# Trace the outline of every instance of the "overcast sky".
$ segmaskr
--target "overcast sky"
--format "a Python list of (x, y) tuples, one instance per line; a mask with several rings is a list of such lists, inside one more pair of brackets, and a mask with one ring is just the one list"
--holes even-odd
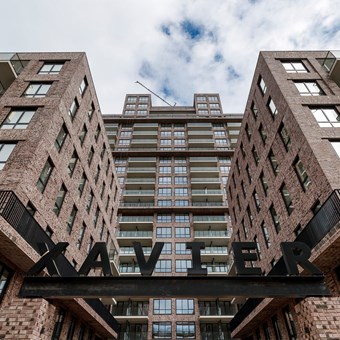
[[(2, 52), (39, 51), (86, 51), (103, 114), (121, 114), (125, 93), (145, 93), (144, 89), (134, 82), (138, 80), (173, 104), (182, 105), (192, 105), (194, 92), (220, 92), (224, 113), (243, 113), (259, 51), (264, 50), (340, 50), (340, 0), (95, 0), (60, 0), (56, 1), (40, 0), (1, 0), (1, 30), (0, 43)], [(159, 103), (153, 98), (153, 104)]]

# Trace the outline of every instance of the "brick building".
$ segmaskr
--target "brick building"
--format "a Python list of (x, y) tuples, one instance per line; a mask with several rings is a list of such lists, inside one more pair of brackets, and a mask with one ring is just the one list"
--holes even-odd
[(280, 241), (304, 241), (312, 250), (311, 261), (320, 268), (331, 291), (332, 297), (296, 299), (251, 299), (239, 302), (242, 306), (231, 323), (232, 336), (246, 339), (340, 339), (340, 233), (339, 229), (340, 213), (340, 172), (340, 117), (339, 60), (333, 52), (261, 52), (253, 80), (227, 186), (228, 199), (233, 227), (232, 241), (252, 241), (256, 243), (258, 260), (254, 265), (261, 268), (264, 275), (283, 274)]
[(68, 241), (70, 245), (60, 260), (64, 274), (75, 275), (95, 241), (105, 241), (113, 258), (117, 244), (112, 229), (117, 211), (118, 191), (112, 157), (85, 53), (21, 53), (17, 54), (0, 54), (0, 245), (0, 339), (103, 339), (116, 337), (117, 323), (100, 300), (73, 299), (61, 301), (48, 301), (40, 299), (19, 299), (18, 294), (24, 274), (40, 257), (38, 241), (49, 247), (60, 241)]
[[(231, 228), (225, 188), (228, 177), (233, 151), (237, 141), (242, 115), (224, 115), (218, 94), (195, 94), (193, 106), (152, 106), (150, 95), (131, 95), (126, 96), (122, 115), (103, 116), (122, 192), (118, 210), (118, 220), (116, 233), (119, 246), (118, 266), (120, 275), (140, 275), (132, 241), (142, 242), (144, 252), (148, 257), (155, 242), (166, 242), (155, 268), (153, 276), (162, 276), (187, 275), (187, 268), (191, 268), (191, 251), (186, 249), (185, 242), (200, 241), (206, 243), (201, 255), (203, 266), (207, 268), (209, 276), (218, 275), (227, 275), (230, 265), (227, 249), (231, 235)], [(112, 312), (121, 326), (120, 339), (172, 339), (176, 338), (217, 339), (230, 339), (229, 323), (235, 312), (235, 306), (231, 304), (231, 299), (151, 298), (137, 299), (119, 299)]]

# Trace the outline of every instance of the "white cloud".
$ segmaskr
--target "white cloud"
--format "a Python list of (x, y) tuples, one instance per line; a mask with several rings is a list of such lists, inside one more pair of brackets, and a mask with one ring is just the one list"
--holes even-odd
[[(79, 0), (51, 2), (44, 0), (25, 1), (13, 0), (2, 4), (2, 24), (6, 29), (1, 38), (1, 47), (3, 51), (85, 51), (88, 57), (102, 110), (106, 114), (121, 112), (125, 94), (146, 92), (134, 82), (139, 80), (172, 103), (183, 104), (192, 104), (193, 92), (217, 92), (221, 94), (224, 112), (243, 112), (259, 51), (264, 50), (302, 50), (306, 49), (319, 50), (339, 49), (340, 33), (340, 0), (260, 0), (256, 1), (236, 0), (160, 0), (126, 0), (122, 1), (102, 0), (95, 2), (87, 0)], [(190, 39), (181, 25), (185, 20), (204, 28), (197, 41)], [(143, 63), (148, 63), (153, 77), (142, 78), (139, 72)], [(236, 70), (240, 77), (233, 79), (227, 68)], [(161, 31), (162, 26), (169, 27), (170, 37)], [(172, 95), (167, 97), (163, 91), (165, 85)], [(218, 61), (213, 60), (218, 53)]]

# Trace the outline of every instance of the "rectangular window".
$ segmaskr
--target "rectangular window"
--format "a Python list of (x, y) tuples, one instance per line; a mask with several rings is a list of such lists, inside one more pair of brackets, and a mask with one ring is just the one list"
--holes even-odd
[(265, 83), (263, 78), (260, 76), (259, 81), (258, 83), (260, 88), (263, 95), (266, 93), (267, 87)]
[(83, 96), (88, 86), (88, 82), (86, 76), (85, 76), (81, 83), (79, 87), (79, 91), (81, 95), (82, 96)]
[(279, 217), (277, 214), (275, 209), (273, 205), (272, 205), (269, 210), (273, 221), (274, 227), (276, 231), (276, 233), (280, 233), (279, 232), (281, 229)]
[(275, 175), (279, 172), (279, 166), (277, 161), (272, 150), (271, 150), (268, 156), (271, 166)]
[(168, 206), (168, 207), (172, 205), (172, 203), (171, 199), (169, 200), (158, 200), (157, 205), (160, 206), (165, 207), (163, 206)]
[(82, 228), (80, 229), (78, 238), (77, 243), (76, 245), (78, 249), (80, 249), (84, 238), (85, 230), (86, 232), (86, 226), (84, 222), (82, 225)]
[(175, 166), (175, 174), (182, 173), (186, 173), (187, 171), (187, 167), (185, 166)]
[(94, 197), (94, 195), (92, 191), (92, 189), (89, 194), (86, 206), (86, 210), (88, 214), (89, 213), (91, 209)]
[(253, 146), (252, 150), (252, 154), (255, 162), (256, 164), (257, 166), (259, 162), (259, 157), (255, 148), (255, 146)]
[(157, 227), (156, 232), (156, 237), (159, 238), (171, 238), (172, 236), (172, 228), (170, 227)]
[(186, 315), (190, 315), (194, 314), (194, 300), (192, 299), (176, 299), (176, 314), (182, 315), (182, 314)]
[(278, 111), (274, 102), (271, 97), (270, 99), (269, 97), (269, 100), (267, 106), (273, 118), (278, 114)]
[(58, 152), (60, 152), (68, 134), (67, 129), (64, 123), (61, 128), (55, 141), (55, 146)]
[(161, 184), (171, 184), (171, 177), (159, 177), (158, 179), (158, 183)]
[(172, 331), (171, 326), (172, 328), (172, 323), (170, 322), (153, 322), (152, 327), (152, 339), (172, 339)]
[(86, 125), (84, 124), (81, 131), (79, 135), (79, 139), (82, 146), (83, 145), (87, 132), (88, 131)]
[(301, 61), (282, 61), (282, 64), (287, 73), (306, 73), (308, 72), (304, 65)]
[(94, 153), (94, 148), (91, 146), (88, 156), (88, 165), (90, 165), (93, 159)]
[(190, 227), (176, 227), (175, 230), (175, 237), (178, 238), (190, 238)]
[(47, 95), (48, 91), (51, 86), (51, 83), (30, 83), (23, 95), (24, 97), (35, 98), (39, 98), (44, 97)]
[(293, 203), (287, 188), (284, 182), (280, 189), (281, 194), (284, 202), (287, 209), (289, 216), (294, 209)]
[(79, 104), (77, 98), (74, 98), (74, 99), (69, 109), (68, 113), (72, 121), (74, 119), (77, 112), (79, 108)]
[(264, 144), (266, 142), (267, 136), (267, 135), (264, 129), (262, 124), (260, 124), (259, 128), (259, 132), (262, 140)]
[(175, 222), (178, 223), (189, 223), (189, 215), (187, 214), (176, 214), (175, 217)]
[(167, 315), (172, 314), (172, 308), (171, 299), (154, 299), (153, 302), (153, 314), (156, 315)]
[(175, 184), (187, 184), (188, 182), (188, 180), (186, 176), (175, 176)]
[(296, 328), (295, 326), (293, 317), (288, 306), (286, 306), (283, 310), (285, 322), (286, 327), (289, 338), (289, 340), (297, 340), (297, 335)]
[(168, 255), (172, 254), (172, 243), (168, 242), (164, 243), (164, 244), (161, 254), (164, 255)]
[[(50, 176), (54, 167), (52, 161), (48, 158), (41, 173), (36, 185), (40, 192), (43, 193), (46, 187)], [(1, 157), (1, 150), (0, 152), (0, 159)]]
[(317, 83), (318, 82), (313, 81), (297, 82), (298, 81), (294, 82), (294, 83), (298, 91), (301, 96), (321, 96), (326, 94), (322, 91), (322, 90)]
[(278, 319), (276, 315), (275, 314), (272, 318), (272, 320), (275, 336), (276, 340), (281, 340), (282, 338), (281, 331), (279, 325)]
[(172, 194), (172, 189), (170, 188), (159, 188), (158, 191), (158, 196), (171, 196)]
[(0, 141), (0, 169), (1, 171), (4, 167), (8, 159), (16, 145), (17, 144), (11, 143), (1, 143)]
[(195, 326), (195, 322), (176, 322), (176, 338), (179, 339), (195, 339), (196, 335)]
[(52, 335), (51, 339), (55, 340), (59, 340), (61, 335), (65, 317), (66, 313), (64, 309), (60, 308), (58, 310), (58, 315), (57, 313), (56, 318)]
[(192, 267), (192, 261), (190, 260), (176, 260), (176, 272), (187, 272), (187, 269)]
[(5, 266), (0, 262), (0, 304), (5, 294), (7, 288), (9, 284), (12, 273), (9, 268), (8, 268)]
[(268, 228), (266, 226), (264, 222), (262, 222), (261, 227), (262, 232), (265, 243), (267, 248), (269, 248), (271, 244), (270, 239)]
[(175, 196), (188, 196), (188, 188), (176, 188), (174, 189), (175, 191)]
[(26, 129), (36, 111), (36, 109), (13, 109), (8, 115), (4, 122), (2, 123), (1, 128), (2, 129)]
[(309, 186), (311, 183), (311, 181), (307, 174), (305, 169), (300, 159), (297, 157), (294, 163), (294, 168), (295, 170), (299, 180), (304, 190), (307, 190)]
[(171, 173), (171, 167), (164, 166), (160, 166), (159, 169), (159, 171), (161, 174), (166, 173)]
[(67, 223), (66, 229), (69, 234), (71, 234), (72, 229), (74, 225), (74, 223), (76, 216), (78, 210), (74, 204)]
[(189, 201), (187, 200), (175, 200), (175, 206), (189, 206)]
[(263, 190), (266, 196), (268, 193), (268, 189), (269, 189), (267, 180), (266, 179), (263, 172), (260, 175), (260, 179), (262, 186)]
[(78, 190), (79, 196), (82, 196), (82, 194), (84, 190), (84, 188), (86, 184), (87, 178), (84, 172), (83, 173), (78, 186)]
[(155, 273), (168, 273), (172, 271), (171, 260), (158, 260), (155, 267)]
[(69, 176), (72, 177), (73, 174), (78, 160), (78, 156), (76, 151), (74, 151), (69, 162), (67, 170)]
[(318, 108), (310, 108), (311, 112), (312, 112), (314, 117), (318, 123), (320, 127), (340, 127), (340, 116), (338, 111), (333, 107), (320, 107)]
[(64, 63), (44, 63), (44, 64), (41, 69), (40, 69), (38, 74), (59, 74), (59, 73), (61, 70)]
[(137, 97), (133, 96), (129, 96), (128, 98), (127, 96), (127, 102), (131, 103), (135, 103), (137, 101)]
[(57, 197), (53, 208), (53, 212), (58, 216), (62, 207), (62, 205), (64, 201), (67, 191), (67, 190), (64, 184), (62, 184), (60, 189), (57, 195)]
[(291, 144), (290, 136), (289, 136), (287, 131), (283, 123), (282, 123), (279, 129), (279, 134), (282, 141), (286, 150), (287, 151), (288, 151)]
[(191, 254), (191, 250), (190, 249), (186, 249), (186, 243), (182, 242), (184, 243), (176, 243), (175, 246), (175, 253), (178, 255), (189, 255)]

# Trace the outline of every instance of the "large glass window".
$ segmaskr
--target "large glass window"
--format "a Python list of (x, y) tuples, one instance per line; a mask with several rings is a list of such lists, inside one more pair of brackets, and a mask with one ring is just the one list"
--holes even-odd
[(184, 242), (180, 242), (182, 243), (176, 243), (175, 246), (175, 253), (178, 255), (189, 255), (191, 254), (191, 250), (186, 248), (186, 243)]
[(176, 322), (176, 338), (179, 339), (195, 339), (195, 322)]
[(188, 196), (188, 188), (176, 188), (174, 189), (175, 191), (175, 196)]
[(187, 269), (192, 267), (192, 261), (190, 260), (176, 260), (176, 272), (187, 272)]
[(36, 111), (35, 109), (15, 109), (10, 112), (5, 121), (1, 124), (1, 129), (26, 129)]
[(77, 112), (79, 108), (79, 104), (77, 98), (74, 98), (74, 99), (69, 109), (68, 113), (72, 120), (74, 119)]
[(175, 176), (175, 184), (187, 184), (188, 182), (188, 180), (186, 176)]
[(171, 326), (171, 322), (153, 322), (152, 327), (152, 338), (155, 339), (172, 339), (172, 333)]
[(66, 229), (69, 234), (71, 234), (72, 228), (73, 230), (74, 223), (76, 216), (78, 210), (75, 205), (74, 205), (71, 212), (68, 220), (67, 223)]
[(282, 64), (287, 73), (306, 73), (308, 72), (304, 65), (301, 61), (282, 61)]
[(171, 196), (172, 194), (172, 189), (170, 188), (158, 188), (158, 196)]
[(170, 223), (172, 222), (172, 218), (170, 214), (158, 214), (157, 217), (157, 223)]
[(267, 89), (267, 87), (265, 83), (263, 78), (261, 77), (260, 76), (259, 81), (258, 83), (261, 90), (262, 94), (265, 94)]
[(295, 85), (298, 90), (300, 95), (303, 96), (319, 96), (324, 95), (324, 93), (317, 83), (314, 81), (306, 81), (304, 82), (294, 82)]
[(45, 63), (42, 67), (39, 72), (39, 74), (59, 74), (59, 73), (61, 70), (64, 63)]
[(269, 98), (268, 104), (267, 105), (270, 112), (273, 118), (278, 114), (278, 111), (274, 102), (272, 99), (273, 98)]
[(5, 294), (6, 289), (8, 286), (11, 276), (12, 273), (11, 273), (10, 269), (5, 266), (0, 262), (0, 304)]
[(12, 143), (1, 143), (0, 141), (0, 171), (5, 166), (6, 162), (14, 148), (15, 148), (16, 144)]
[(172, 228), (170, 227), (157, 227), (156, 230), (156, 237), (159, 238), (171, 238), (172, 236)]
[(176, 302), (176, 314), (194, 314), (194, 300), (192, 299), (177, 299)]
[(45, 97), (51, 85), (51, 83), (30, 83), (23, 95), (25, 97), (36, 98), (41, 97)]
[(78, 156), (76, 151), (74, 151), (69, 162), (68, 166), (67, 171), (70, 177), (71, 176), (72, 176), (74, 172), (78, 159)]
[(311, 183), (311, 181), (307, 174), (307, 173), (299, 157), (297, 157), (294, 163), (294, 167), (297, 174), (299, 180), (304, 190), (306, 190), (309, 186)]
[(190, 238), (190, 227), (176, 227), (175, 230), (175, 237), (178, 238)]
[(63, 124), (61, 128), (55, 141), (55, 146), (58, 151), (59, 152), (60, 152), (63, 145), (66, 139), (68, 133), (67, 130), (66, 126)]
[(64, 184), (62, 184), (60, 189), (57, 195), (57, 197), (53, 208), (53, 212), (58, 216), (59, 214), (63, 203), (67, 192), (67, 190)]
[(171, 260), (158, 260), (155, 267), (155, 272), (163, 273), (167, 273), (172, 271), (172, 269)]
[(189, 223), (189, 215), (187, 214), (176, 214), (175, 217), (175, 222), (178, 223)]
[(167, 177), (163, 176), (164, 177), (159, 177), (158, 179), (158, 183), (161, 184), (171, 184), (171, 177)]
[(171, 299), (154, 299), (153, 302), (153, 314), (156, 315), (172, 314), (172, 308)]
[[(53, 169), (53, 164), (51, 160), (49, 158), (46, 162), (42, 171), (36, 185), (40, 192), (44, 193), (43, 192), (45, 189), (52, 171)], [(1, 150), (0, 152), (0, 157), (1, 155)]]
[(284, 182), (280, 189), (281, 194), (284, 201), (285, 205), (287, 209), (288, 214), (292, 214), (291, 213), (294, 209), (293, 203), (287, 188), (285, 184)]
[(327, 107), (320, 108), (322, 107), (318, 108), (310, 108), (310, 109), (318, 123), (320, 127), (340, 127), (340, 116), (338, 112), (335, 108)]

